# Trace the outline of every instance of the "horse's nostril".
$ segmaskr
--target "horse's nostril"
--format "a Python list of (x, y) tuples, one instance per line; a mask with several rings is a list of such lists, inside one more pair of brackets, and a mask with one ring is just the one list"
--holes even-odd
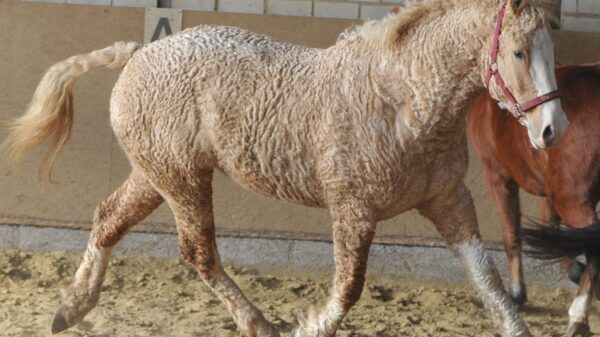
[(553, 127), (549, 125), (544, 130), (542, 135), (543, 137), (544, 142), (548, 143), (552, 141), (554, 137), (554, 131)]

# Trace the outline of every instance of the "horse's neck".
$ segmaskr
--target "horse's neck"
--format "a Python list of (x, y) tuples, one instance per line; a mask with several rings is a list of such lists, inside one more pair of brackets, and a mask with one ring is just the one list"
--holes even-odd
[(485, 29), (481, 29), (482, 14), (475, 9), (455, 9), (438, 18), (429, 20), (404, 36), (399, 47), (400, 53), (399, 60), (396, 64), (397, 69), (390, 69), (380, 73), (379, 80), (380, 86), (392, 100), (396, 100), (403, 109), (398, 111), (406, 122), (430, 127), (440, 123), (451, 125), (462, 122), (465, 118), (466, 106), (483, 87), (481, 72), (481, 54), (489, 49), (485, 34), (489, 34), (487, 27), (489, 19), (484, 24)]

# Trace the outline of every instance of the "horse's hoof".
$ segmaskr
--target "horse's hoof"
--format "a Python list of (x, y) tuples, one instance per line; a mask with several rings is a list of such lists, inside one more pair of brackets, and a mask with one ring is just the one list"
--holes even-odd
[(576, 284), (579, 285), (582, 276), (585, 271), (586, 267), (585, 264), (582, 263), (578, 261), (575, 261), (575, 262), (571, 268), (571, 269), (568, 276), (571, 281)]
[(513, 292), (511, 290), (511, 298), (514, 304), (520, 307), (522, 307), (527, 301), (527, 292), (524, 287), (518, 290), (519, 291)]
[(579, 336), (584, 337), (589, 337), (591, 334), (589, 325), (586, 323), (569, 323), (569, 325), (567, 331), (567, 337), (575, 337)]
[(70, 326), (67, 322), (65, 311), (63, 306), (60, 306), (56, 311), (54, 317), (51, 329), (52, 334), (56, 334), (61, 332), (69, 328)]

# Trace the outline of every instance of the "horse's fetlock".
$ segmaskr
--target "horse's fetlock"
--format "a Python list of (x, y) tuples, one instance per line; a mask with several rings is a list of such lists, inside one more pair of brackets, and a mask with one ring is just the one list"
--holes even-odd
[(62, 303), (67, 307), (74, 310), (76, 312), (84, 311), (88, 311), (92, 309), (98, 303), (99, 299), (99, 292), (94, 292), (87, 289), (81, 287), (77, 288), (72, 285), (61, 289), (61, 295)]
[(527, 301), (527, 294), (525, 290), (523, 289), (519, 290), (521, 291), (513, 292), (511, 290), (511, 298), (514, 304), (520, 307), (524, 305)]

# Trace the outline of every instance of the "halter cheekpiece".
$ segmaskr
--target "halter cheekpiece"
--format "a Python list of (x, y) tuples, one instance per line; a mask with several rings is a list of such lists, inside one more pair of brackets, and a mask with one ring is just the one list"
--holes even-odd
[(558, 90), (555, 90), (549, 93), (540, 96), (523, 104), (519, 104), (515, 97), (506, 85), (499, 72), (498, 68), (497, 59), (500, 45), (499, 41), (502, 30), (503, 23), (506, 11), (507, 4), (505, 2), (498, 15), (492, 49), (491, 59), (485, 79), (485, 84), (489, 89), (489, 82), (493, 76), (500, 87), (507, 98), (514, 107), (514, 111), (511, 111), (515, 118), (516, 118), (523, 124), (521, 120), (525, 115), (526, 112), (539, 105), (559, 98), (560, 94)]

